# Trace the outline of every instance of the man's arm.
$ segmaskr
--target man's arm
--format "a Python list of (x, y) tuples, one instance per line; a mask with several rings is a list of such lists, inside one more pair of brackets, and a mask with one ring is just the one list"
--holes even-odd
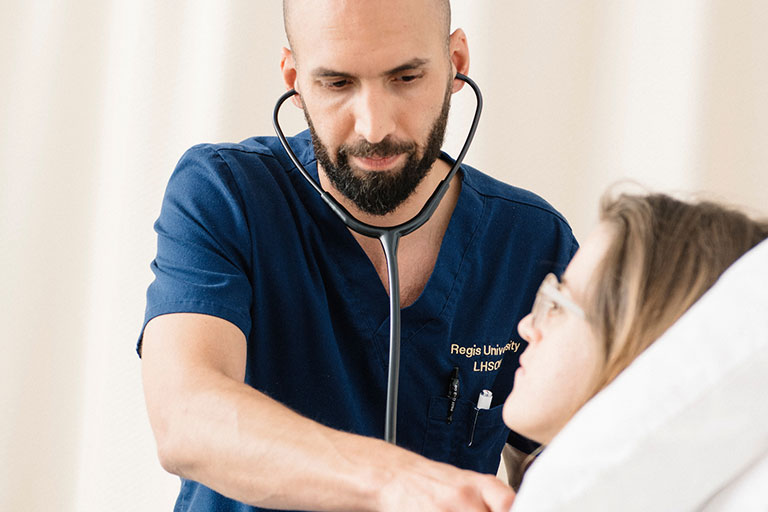
[(167, 471), (204, 484), (229, 497), (256, 506), (313, 510), (452, 511), (507, 511), (513, 499), (513, 492), (492, 476), (479, 474), (432, 461), (379, 440), (333, 430), (301, 416), (245, 384), (246, 339), (238, 328), (225, 320), (207, 315), (180, 313), (156, 317), (147, 324), (143, 338), (143, 380), (149, 417), (157, 442), (160, 462)]

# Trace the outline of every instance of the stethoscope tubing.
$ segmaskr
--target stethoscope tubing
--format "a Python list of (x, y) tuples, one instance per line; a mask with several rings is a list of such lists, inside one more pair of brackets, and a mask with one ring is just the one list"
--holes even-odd
[(347, 227), (364, 236), (379, 239), (384, 252), (387, 266), (390, 302), (390, 340), (387, 393), (385, 420), (385, 441), (396, 445), (397, 402), (399, 386), (400, 348), (401, 335), (399, 273), (397, 250), (400, 238), (413, 232), (429, 220), (447, 191), (471, 144), (478, 126), (483, 104), (482, 94), (476, 83), (465, 75), (457, 73), (456, 78), (466, 82), (472, 89), (476, 96), (477, 102), (473, 119), (465, 142), (449, 173), (438, 185), (435, 190), (419, 212), (409, 220), (395, 226), (387, 227), (375, 226), (358, 220), (343, 206), (320, 186), (305, 169), (291, 148), (279, 125), (278, 116), (280, 108), (285, 101), (298, 93), (292, 89), (283, 94), (278, 100), (273, 111), (273, 127), (284, 149), (297, 169), (336, 215)]

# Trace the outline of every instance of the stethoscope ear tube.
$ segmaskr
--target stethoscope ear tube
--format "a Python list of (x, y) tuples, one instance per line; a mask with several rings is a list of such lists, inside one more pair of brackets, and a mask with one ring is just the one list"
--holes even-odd
[(278, 100), (273, 111), (273, 126), (277, 136), (289, 157), (297, 169), (331, 209), (347, 227), (362, 235), (373, 238), (378, 238), (384, 251), (387, 265), (390, 302), (390, 343), (385, 428), (385, 441), (396, 444), (397, 400), (398, 396), (400, 355), (400, 337), (401, 339), (399, 272), (397, 258), (397, 249), (400, 238), (413, 232), (429, 220), (447, 191), (471, 144), (478, 126), (483, 104), (482, 95), (476, 83), (465, 75), (457, 73), (455, 78), (465, 82), (471, 87), (476, 96), (477, 102), (473, 120), (465, 142), (449, 173), (440, 183), (419, 212), (413, 218), (396, 226), (386, 227), (373, 226), (357, 219), (317, 183), (306, 170), (291, 148), (279, 125), (278, 116), (282, 104), (288, 99), (298, 93), (293, 89), (283, 94)]

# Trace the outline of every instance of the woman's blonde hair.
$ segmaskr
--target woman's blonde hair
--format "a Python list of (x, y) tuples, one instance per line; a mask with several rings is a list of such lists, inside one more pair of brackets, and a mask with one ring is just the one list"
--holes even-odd
[[(606, 194), (601, 201), (600, 220), (608, 226), (611, 238), (605, 254), (595, 270), (583, 305), (589, 322), (603, 351), (604, 365), (592, 392), (593, 396), (608, 384), (665, 331), (714, 284), (723, 272), (742, 255), (768, 237), (768, 221), (757, 221), (736, 210), (708, 201), (688, 203), (663, 194), (638, 195), (624, 194), (616, 196)], [(544, 446), (525, 458), (513, 474), (516, 479), (512, 484), (517, 490), (525, 472)]]
[(754, 220), (739, 211), (708, 201), (689, 203), (662, 194), (636, 195), (621, 194), (617, 197), (605, 196), (601, 202), (600, 220), (608, 226), (612, 237), (605, 255), (595, 271), (585, 308), (592, 327), (604, 350), (605, 366), (596, 386), (595, 393), (607, 385), (711, 287), (725, 270), (743, 254), (768, 237), (768, 222)]

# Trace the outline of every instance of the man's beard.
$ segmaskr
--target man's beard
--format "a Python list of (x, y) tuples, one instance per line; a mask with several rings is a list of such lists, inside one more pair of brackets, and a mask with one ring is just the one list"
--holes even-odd
[[(440, 153), (444, 138), (450, 105), (452, 79), (448, 84), (441, 111), (433, 125), (423, 149), (415, 142), (394, 141), (388, 136), (380, 142), (374, 144), (364, 140), (348, 145), (343, 143), (337, 150), (335, 156), (336, 164), (332, 162), (328, 150), (319, 138), (305, 106), (303, 110), (308, 124), (317, 160), (335, 188), (365, 213), (382, 216), (392, 212), (410, 197), (420, 183), (427, 175)], [(403, 167), (400, 171), (355, 171), (349, 163), (349, 156), (368, 158), (384, 158), (404, 153), (408, 156)]]

